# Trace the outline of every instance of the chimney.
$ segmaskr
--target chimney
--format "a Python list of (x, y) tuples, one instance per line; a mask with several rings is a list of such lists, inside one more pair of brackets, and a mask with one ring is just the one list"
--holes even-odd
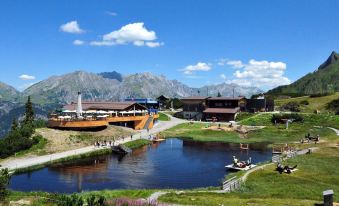
[(78, 117), (80, 117), (82, 114), (82, 107), (81, 96), (81, 92), (78, 92), (77, 108), (76, 112)]

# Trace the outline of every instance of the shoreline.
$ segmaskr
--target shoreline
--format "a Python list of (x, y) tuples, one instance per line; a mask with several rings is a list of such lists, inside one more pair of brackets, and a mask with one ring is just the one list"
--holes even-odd
[[(243, 188), (247, 190), (255, 186), (260, 191), (265, 189), (266, 185), (270, 185), (274, 189), (271, 193), (273, 194), (280, 193), (280, 190), (286, 189), (291, 185), (295, 185), (299, 179), (304, 177), (312, 170), (314, 174), (319, 175), (313, 168), (318, 168), (317, 162), (320, 160), (333, 161), (332, 155), (328, 156), (329, 150), (335, 150), (331, 145), (335, 142), (338, 135), (335, 131), (328, 128), (321, 128), (319, 129), (315, 127), (317, 132), (323, 132), (326, 141), (318, 143), (320, 150), (310, 155), (295, 155), (298, 157), (289, 159), (286, 164), (298, 164), (299, 171), (292, 174), (286, 179), (287, 175), (279, 175), (274, 169), (273, 163), (265, 162), (265, 161), (258, 165), (257, 169), (237, 174), (235, 178), (241, 178), (245, 183)], [(186, 197), (196, 200), (200, 203), (204, 201), (195, 198), (202, 196), (211, 201), (216, 198), (221, 202), (227, 202), (240, 199), (246, 197), (250, 197), (250, 199), (255, 199), (255, 196), (249, 196), (245, 191), (235, 191), (231, 193), (226, 193), (218, 187), (212, 188), (208, 187), (203, 188), (183, 189), (139, 189), (127, 190), (123, 189), (103, 190), (109, 194), (115, 194), (120, 192), (125, 193), (126, 196), (132, 199), (137, 198), (132, 194), (135, 194), (146, 191), (148, 194), (141, 198), (148, 200), (153, 200), (159, 202), (167, 202), (171, 204), (180, 204), (185, 203)], [(290, 197), (282, 197), (281, 199), (273, 198), (267, 200), (262, 196), (258, 196), (263, 202), (268, 201), (272, 201), (276, 203), (282, 201), (301, 201), (300, 197), (306, 199), (307, 196), (297, 194)], [(281, 184), (281, 181), (287, 181), (287, 187), (280, 189), (274, 186), (274, 183), (267, 182), (267, 180), (273, 177)], [(77, 194), (81, 196), (85, 194), (94, 194), (97, 192), (101, 193), (102, 191), (85, 191)], [(313, 203), (318, 202), (318, 198), (310, 198), (306, 200)], [(187, 139), (178, 137), (179, 139), (191, 141), (206, 142), (193, 139)], [(305, 149), (304, 145), (308, 147), (315, 144), (302, 144), (301, 149)], [(318, 181), (324, 184), (330, 184), (325, 180), (322, 182), (320, 178)], [(140, 140), (139, 132), (136, 136), (136, 140)], [(233, 176), (226, 175), (224, 180)], [(238, 142), (229, 143), (223, 142), (227, 144), (237, 144)], [(22, 192), (25, 194), (30, 194), (33, 192)], [(65, 162), (74, 158), (72, 158), (64, 160)], [(314, 188), (318, 188), (311, 184), (310, 186)], [(300, 129), (297, 123), (296, 129)], [(49, 166), (48, 165), (41, 165), (40, 167)], [(143, 135), (148, 137), (149, 133)], [(327, 167), (332, 167), (333, 163)], [(21, 191), (13, 191), (13, 193), (19, 192)], [(50, 164), (59, 163), (57, 162), (53, 162)], [(167, 136), (166, 138), (171, 138), (171, 136)], [(311, 122), (310, 125), (307, 124), (306, 126), (311, 126)], [(157, 129), (160, 125), (156, 125)], [(258, 180), (259, 184), (255, 184)]]
[[(0, 169), (7, 168), (12, 174), (16, 172), (16, 170), (23, 171), (27, 168), (35, 168), (35, 169), (44, 167), (44, 165), (48, 165), (52, 163), (56, 163), (58, 161), (62, 161), (73, 160), (88, 155), (92, 156), (98, 153), (99, 151), (109, 149), (106, 147), (97, 147), (93, 146), (90, 146), (68, 151), (46, 155), (31, 157), (26, 157), (14, 158), (9, 160), (5, 160), (0, 163)], [(133, 141), (137, 140), (142, 139), (148, 140), (150, 135), (156, 134), (165, 130), (173, 127), (186, 121), (184, 120), (178, 119), (169, 115), (170, 121), (161, 121), (154, 125), (152, 129), (148, 131), (146, 130), (142, 130), (136, 134), (133, 135), (132, 138), (125, 138), (121, 140), (116, 141), (117, 144), (124, 144)]]

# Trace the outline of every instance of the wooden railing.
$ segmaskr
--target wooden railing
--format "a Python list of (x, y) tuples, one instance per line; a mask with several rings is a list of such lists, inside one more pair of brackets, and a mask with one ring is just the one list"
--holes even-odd
[(238, 178), (235, 176), (223, 182), (223, 190), (229, 192), (236, 190), (240, 188), (242, 182), (242, 178)]

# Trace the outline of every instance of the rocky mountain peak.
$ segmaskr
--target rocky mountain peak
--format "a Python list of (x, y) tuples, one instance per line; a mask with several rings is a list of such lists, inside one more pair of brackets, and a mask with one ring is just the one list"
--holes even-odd
[(319, 66), (318, 70), (319, 68), (319, 70), (324, 68), (332, 64), (334, 64), (338, 62), (339, 62), (339, 54), (334, 51), (332, 51), (332, 52), (325, 62)]

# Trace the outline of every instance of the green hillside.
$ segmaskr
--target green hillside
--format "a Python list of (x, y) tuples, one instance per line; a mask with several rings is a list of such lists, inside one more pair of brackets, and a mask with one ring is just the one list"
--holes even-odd
[(267, 94), (274, 95), (281, 95), (300, 96), (314, 94), (320, 94), (338, 92), (339, 90), (339, 54), (335, 52), (332, 52), (329, 58), (314, 72), (306, 75), (293, 83), (289, 85), (284, 86), (280, 86), (267, 92)]
[(275, 106), (280, 107), (290, 102), (296, 102), (301, 105), (300, 106), (300, 111), (303, 112), (313, 112), (316, 110), (320, 111), (321, 113), (325, 113), (329, 111), (326, 107), (328, 103), (336, 99), (339, 99), (339, 92), (334, 93), (336, 94), (325, 96), (319, 97), (315, 97), (305, 96), (292, 98), (282, 99), (276, 99), (275, 102)]

